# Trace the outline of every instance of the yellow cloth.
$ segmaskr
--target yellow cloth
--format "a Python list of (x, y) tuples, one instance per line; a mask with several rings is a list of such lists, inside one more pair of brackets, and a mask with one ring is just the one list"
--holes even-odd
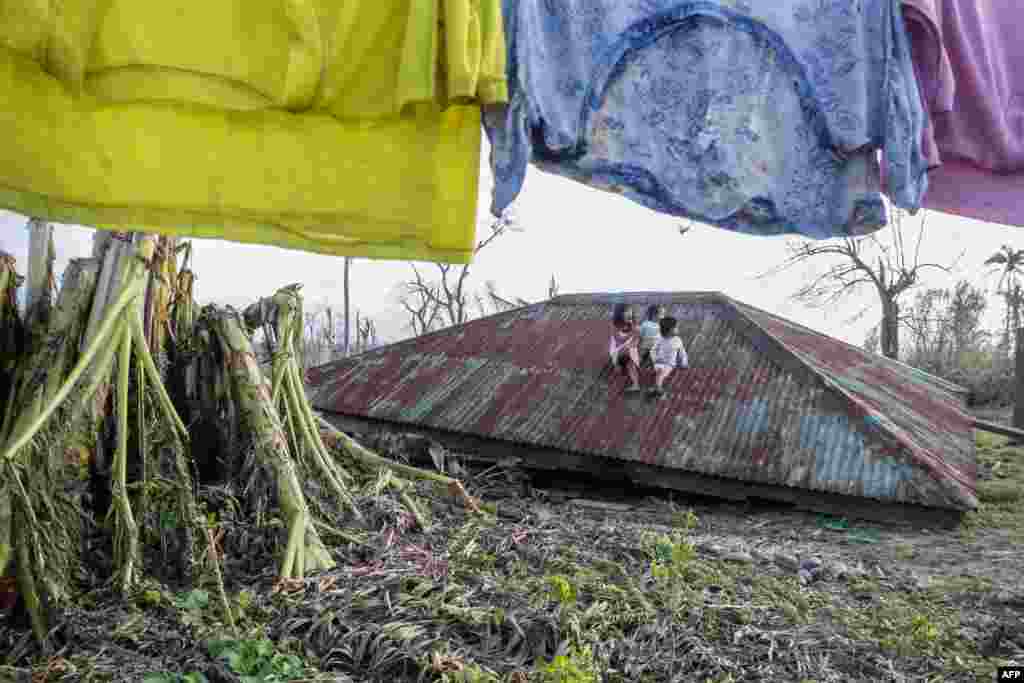
[(480, 105), (507, 101), (504, 39), (499, 0), (81, 0), (0, 0), (0, 206), (45, 219), (115, 229), (215, 238), (361, 257), (469, 262), (474, 242), (480, 161)]

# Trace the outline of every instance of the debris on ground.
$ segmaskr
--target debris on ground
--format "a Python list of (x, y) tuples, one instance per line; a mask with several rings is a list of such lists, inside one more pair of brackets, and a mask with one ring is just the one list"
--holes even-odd
[[(148, 582), (129, 603), (101, 586), (86, 592), (56, 627), (63, 648), (45, 661), (36, 660), (27, 625), (0, 619), (0, 681), (144, 681), (148, 683), (240, 681), (541, 681), (771, 681), (990, 680), (996, 666), (1024, 661), (1024, 575), (1012, 546), (995, 543), (1007, 530), (986, 525), (991, 516), (1022, 513), (984, 508), (960, 532), (880, 525), (878, 544), (857, 544), (846, 534), (811, 536), (820, 527), (815, 515), (771, 506), (729, 506), (706, 500), (675, 502), (654, 495), (629, 501), (586, 498), (552, 503), (539, 488), (528, 498), (502, 469), (465, 467), (465, 488), (479, 503), (479, 515), (462, 503), (460, 494), (429, 480), (416, 482), (413, 494), (430, 524), (421, 527), (391, 489), (364, 487), (353, 494), (365, 518), (360, 528), (335, 535), (322, 530), (336, 567), (301, 579), (280, 580), (265, 538), (235, 517), (225, 489), (203, 487), (199, 497), (205, 507), (219, 511), (224, 586), (235, 630), (230, 629), (212, 586), (178, 587)], [(994, 445), (987, 453), (1009, 463), (1020, 455)]]

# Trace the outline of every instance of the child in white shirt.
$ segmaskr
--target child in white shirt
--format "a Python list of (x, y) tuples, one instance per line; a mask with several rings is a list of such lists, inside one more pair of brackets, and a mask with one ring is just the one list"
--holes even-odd
[(676, 333), (677, 321), (674, 317), (666, 317), (661, 319), (660, 324), (661, 337), (650, 351), (655, 370), (655, 387), (650, 388), (650, 394), (656, 396), (664, 393), (662, 386), (665, 380), (677, 366), (684, 368), (688, 367), (688, 358), (681, 339)]
[(658, 305), (652, 305), (647, 308), (646, 315), (646, 320), (640, 325), (638, 349), (639, 352), (640, 364), (643, 365), (650, 361), (650, 352), (660, 337), (660, 332), (659, 321), (665, 312), (663, 307)]

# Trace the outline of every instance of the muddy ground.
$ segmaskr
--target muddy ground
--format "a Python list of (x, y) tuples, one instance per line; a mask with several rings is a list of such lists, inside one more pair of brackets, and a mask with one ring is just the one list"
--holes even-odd
[(313, 681), (636, 682), (685, 681), (735, 683), (742, 681), (991, 681), (997, 666), (1024, 661), (1024, 449), (1006, 446), (1006, 439), (978, 433), (981, 507), (956, 530), (857, 522), (766, 504), (739, 505), (639, 491), (633, 496), (593, 486), (528, 478), (526, 473), (498, 468), (460, 472), (469, 489), (490, 505), (480, 516), (424, 483), (418, 493), (433, 523), (420, 531), (394, 499), (368, 494), (358, 499), (367, 525), (332, 541), (337, 568), (300, 582), (277, 584), (269, 541), (222, 513), (225, 584), (235, 628), (229, 627), (212, 582), (196, 588), (147, 583), (126, 601), (97, 585), (55, 629), (56, 650), (41, 656), (14, 613), (0, 617), (0, 681), (143, 681), (150, 683)]

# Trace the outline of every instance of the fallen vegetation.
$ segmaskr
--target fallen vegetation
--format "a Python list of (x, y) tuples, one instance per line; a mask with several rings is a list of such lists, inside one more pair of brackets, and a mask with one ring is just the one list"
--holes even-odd
[[(988, 681), (999, 664), (1024, 661), (1022, 568), (999, 564), (1000, 549), (990, 543), (1010, 530), (994, 522), (1011, 520), (1003, 500), (982, 496), (983, 506), (961, 530), (942, 531), (862, 524), (774, 507), (737, 507), (700, 500), (683, 506), (664, 498), (556, 502), (555, 492), (537, 488), (522, 497), (515, 472), (495, 468), (463, 474), (468, 487), (485, 495), (482, 514), (474, 514), (442, 483), (421, 479), (404, 491), (416, 501), (425, 524), (420, 525), (381, 475), (365, 470), (349, 484), (353, 503), (364, 512), (361, 525), (321, 533), (334, 567), (299, 578), (280, 581), (262, 533), (237, 512), (243, 505), (222, 487), (202, 487), (199, 498), (217, 542), (228, 611), (218, 602), (216, 582), (208, 570), (198, 588), (145, 581), (127, 603), (100, 587), (81, 598), (60, 626), (65, 647), (47, 659), (33, 661), (29, 635), (10, 623), (0, 630), (0, 651), (9, 651), (6, 672), (39, 681), (447, 681), (501, 682), (694, 681)], [(1009, 475), (982, 479), (983, 491), (1020, 481), (1023, 451), (983, 436), (978, 439), (983, 462)], [(937, 569), (925, 579), (919, 569)]]

